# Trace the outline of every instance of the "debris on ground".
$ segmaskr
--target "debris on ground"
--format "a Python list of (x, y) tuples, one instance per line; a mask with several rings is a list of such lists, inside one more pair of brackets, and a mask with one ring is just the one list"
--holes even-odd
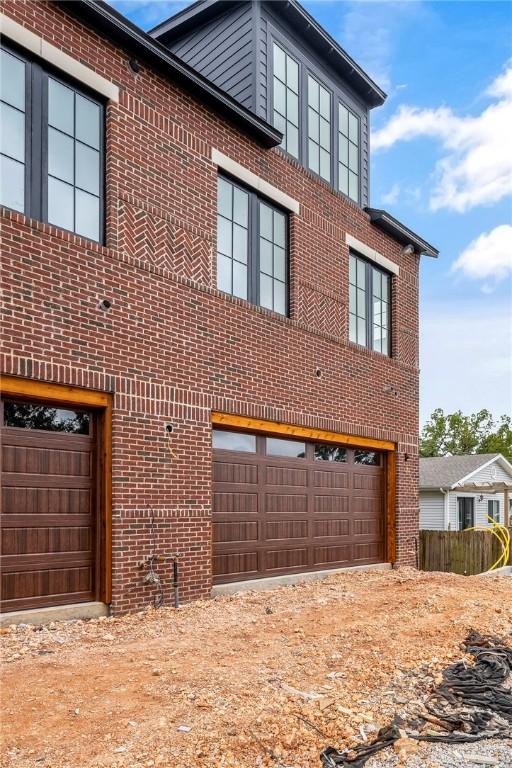
[[(3, 651), (1, 768), (283, 768), (320, 768), (319, 755), (327, 743), (335, 744), (340, 751), (371, 743), (381, 729), (398, 716), (406, 723), (421, 715), (429, 692), (443, 683), (442, 671), (461, 660), (460, 645), (471, 630), (512, 639), (512, 597), (509, 578), (498, 576), (485, 578), (402, 570), (336, 574), (323, 581), (260, 592), (247, 592), (186, 605), (178, 611), (166, 606), (126, 616), (53, 624), (42, 627), (19, 626), (1, 630)], [(512, 740), (501, 737), (469, 744), (449, 745), (414, 741), (416, 752), (404, 733), (393, 747), (370, 758), (364, 768), (457, 768), (488, 765), (492, 768), (511, 768)], [(466, 653), (462, 659), (469, 668), (473, 658)]]

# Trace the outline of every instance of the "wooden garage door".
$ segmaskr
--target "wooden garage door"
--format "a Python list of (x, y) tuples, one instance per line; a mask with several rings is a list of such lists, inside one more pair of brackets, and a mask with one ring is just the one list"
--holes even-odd
[(3, 611), (58, 605), (96, 599), (96, 522), (94, 420), (92, 412), (72, 410), (47, 404), (5, 400), (2, 404), (1, 450), (2, 512), (1, 602)]
[(374, 451), (218, 430), (213, 431), (213, 581), (218, 583), (312, 570), (383, 562), (385, 550), (384, 499), (384, 455)]

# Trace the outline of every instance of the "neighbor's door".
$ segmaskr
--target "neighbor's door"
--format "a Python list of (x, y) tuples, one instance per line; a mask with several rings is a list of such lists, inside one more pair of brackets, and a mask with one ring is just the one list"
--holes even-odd
[(474, 526), (474, 497), (458, 497), (458, 518), (459, 530), (464, 530)]
[(1, 604), (2, 611), (67, 604), (97, 599), (97, 514), (95, 457), (96, 424), (93, 412), (65, 406), (5, 399), (2, 403), (1, 432), (1, 487), (2, 510)]

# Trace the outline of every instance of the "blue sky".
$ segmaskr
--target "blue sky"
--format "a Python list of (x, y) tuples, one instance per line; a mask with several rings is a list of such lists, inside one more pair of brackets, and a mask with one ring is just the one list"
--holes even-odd
[[(421, 418), (423, 422), (435, 407), (470, 412), (487, 408), (497, 415), (512, 412), (512, 6), (507, 2), (473, 2), (458, 0), (431, 2), (412, 0), (396, 2), (304, 0), (304, 6), (340, 44), (389, 94), (384, 106), (372, 111), (371, 205), (385, 208), (441, 250), (439, 260), (421, 259)], [(189, 3), (169, 0), (111, 0), (115, 7), (144, 29), (149, 29)]]

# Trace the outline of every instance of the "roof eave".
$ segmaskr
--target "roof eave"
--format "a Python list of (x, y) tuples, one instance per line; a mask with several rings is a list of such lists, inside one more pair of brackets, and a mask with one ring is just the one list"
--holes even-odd
[(189, 89), (201, 101), (207, 104), (240, 127), (253, 138), (268, 148), (278, 146), (282, 140), (282, 133), (253, 113), (171, 53), (166, 48), (111, 7), (100, 0), (75, 0), (71, 2), (64, 0), (54, 0), (67, 12), (72, 14), (98, 31), (126, 47), (134, 55), (149, 63), (168, 76), (172, 76), (172, 80)]
[(365, 210), (369, 215), (371, 223), (387, 233), (398, 242), (405, 246), (409, 244), (413, 246), (414, 250), (419, 256), (424, 255), (436, 258), (439, 254), (438, 250), (395, 218), (385, 210), (366, 207)]

